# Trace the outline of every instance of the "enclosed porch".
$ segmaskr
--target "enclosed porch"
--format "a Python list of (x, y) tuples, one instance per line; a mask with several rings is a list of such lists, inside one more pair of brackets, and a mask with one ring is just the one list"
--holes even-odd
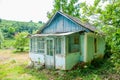
[(80, 34), (78, 33), (72, 32), (68, 32), (70, 33), (53, 34), (38, 34), (31, 36), (30, 43), (30, 53), (29, 53), (31, 60), (35, 63), (41, 62), (40, 63), (41, 65), (45, 65), (45, 67), (49, 68), (53, 68), (57, 69), (66, 70), (70, 69), (77, 63), (81, 60), (82, 62), (83, 58), (84, 57), (79, 57), (83, 55), (80, 52), (80, 40), (81, 42), (80, 38)]

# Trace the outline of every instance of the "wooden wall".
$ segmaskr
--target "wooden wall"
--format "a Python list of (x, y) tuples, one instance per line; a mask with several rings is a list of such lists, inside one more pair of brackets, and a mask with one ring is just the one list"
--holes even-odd
[(59, 14), (58, 14), (51, 20), (52, 21), (48, 23), (50, 24), (46, 25), (46, 26), (42, 31), (42, 33), (46, 34), (47, 33), (55, 33), (68, 32), (80, 31), (84, 30), (88, 32), (89, 32), (89, 30), (85, 28), (80, 25), (79, 25), (73, 21), (68, 18), (63, 16)]

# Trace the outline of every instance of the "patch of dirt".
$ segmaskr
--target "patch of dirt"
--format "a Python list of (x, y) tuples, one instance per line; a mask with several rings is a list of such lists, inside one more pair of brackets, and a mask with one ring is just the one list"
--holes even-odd
[(4, 62), (8, 60), (13, 59), (19, 62), (29, 61), (29, 57), (28, 53), (24, 52), (26, 53), (13, 53), (11, 49), (7, 49), (3, 50), (0, 50), (0, 62)]
[(0, 56), (0, 61), (3, 61), (9, 59), (11, 57), (4, 57)]

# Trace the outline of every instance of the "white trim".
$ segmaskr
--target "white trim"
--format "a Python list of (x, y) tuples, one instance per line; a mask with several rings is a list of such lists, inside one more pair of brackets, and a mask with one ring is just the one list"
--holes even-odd
[(81, 30), (73, 32), (71, 32), (59, 33), (55, 33), (43, 34), (35, 34), (30, 36), (32, 37), (36, 37), (37, 36), (41, 37), (45, 36), (43, 37), (52, 36), (65, 36), (69, 35), (80, 32)]
[(54, 19), (58, 12), (56, 12), (53, 16), (48, 22), (46, 26), (50, 25), (51, 21)]

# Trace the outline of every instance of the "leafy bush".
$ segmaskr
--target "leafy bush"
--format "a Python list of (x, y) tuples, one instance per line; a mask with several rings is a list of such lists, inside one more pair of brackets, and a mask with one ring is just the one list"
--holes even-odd
[(17, 51), (23, 52), (24, 51), (26, 46), (28, 46), (29, 41), (27, 37), (28, 33), (26, 32), (20, 32), (22, 33), (18, 33), (15, 37), (15, 42), (14, 47), (15, 47)]
[[(111, 61), (114, 66), (114, 71), (115, 69), (117, 73), (120, 73), (120, 36), (119, 38), (120, 34), (120, 29), (119, 28), (115, 28), (113, 29), (112, 27), (112, 31), (115, 31), (113, 33), (108, 35), (108, 37), (106, 37), (106, 41), (107, 41), (111, 48), (112, 55), (111, 56)], [(111, 33), (109, 32), (111, 31), (107, 32), (107, 33)]]

